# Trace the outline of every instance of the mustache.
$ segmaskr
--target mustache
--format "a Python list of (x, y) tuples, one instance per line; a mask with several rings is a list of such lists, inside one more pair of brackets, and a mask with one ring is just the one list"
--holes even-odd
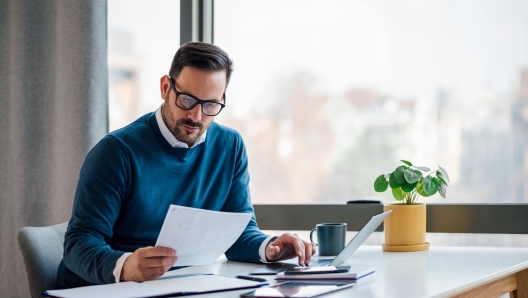
[(180, 124), (193, 127), (199, 128), (203, 128), (203, 124), (199, 122), (193, 122), (192, 120), (188, 119), (181, 119), (176, 122), (179, 124)]

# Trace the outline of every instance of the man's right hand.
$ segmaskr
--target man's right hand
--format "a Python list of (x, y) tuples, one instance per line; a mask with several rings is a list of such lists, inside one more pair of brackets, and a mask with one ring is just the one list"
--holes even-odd
[(126, 259), (123, 265), (120, 280), (123, 281), (134, 281), (139, 282), (156, 279), (168, 271), (174, 264), (177, 260), (176, 251), (172, 249), (163, 247), (146, 247), (144, 248), (139, 248)]

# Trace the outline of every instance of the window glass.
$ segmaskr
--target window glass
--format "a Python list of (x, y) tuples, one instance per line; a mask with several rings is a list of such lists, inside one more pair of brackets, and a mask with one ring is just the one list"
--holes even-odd
[(528, 1), (417, 1), (413, 0), (391, 1), (283, 0), (265, 1), (215, 0), (215, 43), (227, 51), (234, 61), (235, 68), (227, 94), (227, 106), (217, 118), (218, 122), (234, 128), (242, 134), (248, 150), (252, 197), (254, 203), (342, 203), (349, 200), (377, 197), (385, 201), (393, 201), (390, 191), (381, 194), (373, 191), (373, 182), (379, 174), (392, 172), (402, 159), (431, 168), (442, 165), (452, 180), (445, 200), (438, 195), (419, 200), (423, 202), (528, 202), (528, 17)]
[(108, 56), (109, 78), (109, 115), (110, 131), (116, 130), (129, 124), (144, 114), (154, 111), (162, 104), (159, 89), (159, 79), (169, 71), (172, 59), (180, 44), (180, 1), (168, 0), (138, 1), (118, 0), (108, 0)]

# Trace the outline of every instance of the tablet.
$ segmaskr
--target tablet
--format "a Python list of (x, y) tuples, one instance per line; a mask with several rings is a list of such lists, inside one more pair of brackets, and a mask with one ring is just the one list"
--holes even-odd
[(295, 297), (304, 298), (313, 297), (335, 291), (352, 287), (355, 283), (337, 282), (311, 282), (286, 282), (281, 284), (259, 288), (251, 292), (242, 294), (239, 296), (245, 298), (264, 297)]

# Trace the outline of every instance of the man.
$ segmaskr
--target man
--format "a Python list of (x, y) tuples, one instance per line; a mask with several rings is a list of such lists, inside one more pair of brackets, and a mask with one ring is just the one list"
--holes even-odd
[[(131, 124), (107, 135), (89, 152), (81, 169), (71, 217), (65, 237), (64, 258), (59, 267), (58, 276), (59, 288), (65, 288), (125, 281), (142, 281), (156, 279), (177, 263), (177, 251), (167, 248), (154, 246), (170, 204), (228, 212), (253, 212), (248, 186), (249, 180), (247, 157), (242, 139), (236, 131), (215, 123), (214, 119), (226, 105), (226, 90), (232, 71), (232, 62), (226, 53), (215, 45), (205, 43), (191, 42), (180, 47), (173, 60), (169, 74), (160, 79), (161, 98), (165, 101), (157, 111), (143, 116)], [(258, 229), (254, 215), (237, 242), (224, 253), (230, 259), (245, 262), (265, 262), (298, 257), (299, 266), (308, 264), (316, 249), (314, 244), (300, 239), (297, 235), (286, 233), (277, 238), (264, 234)]]

